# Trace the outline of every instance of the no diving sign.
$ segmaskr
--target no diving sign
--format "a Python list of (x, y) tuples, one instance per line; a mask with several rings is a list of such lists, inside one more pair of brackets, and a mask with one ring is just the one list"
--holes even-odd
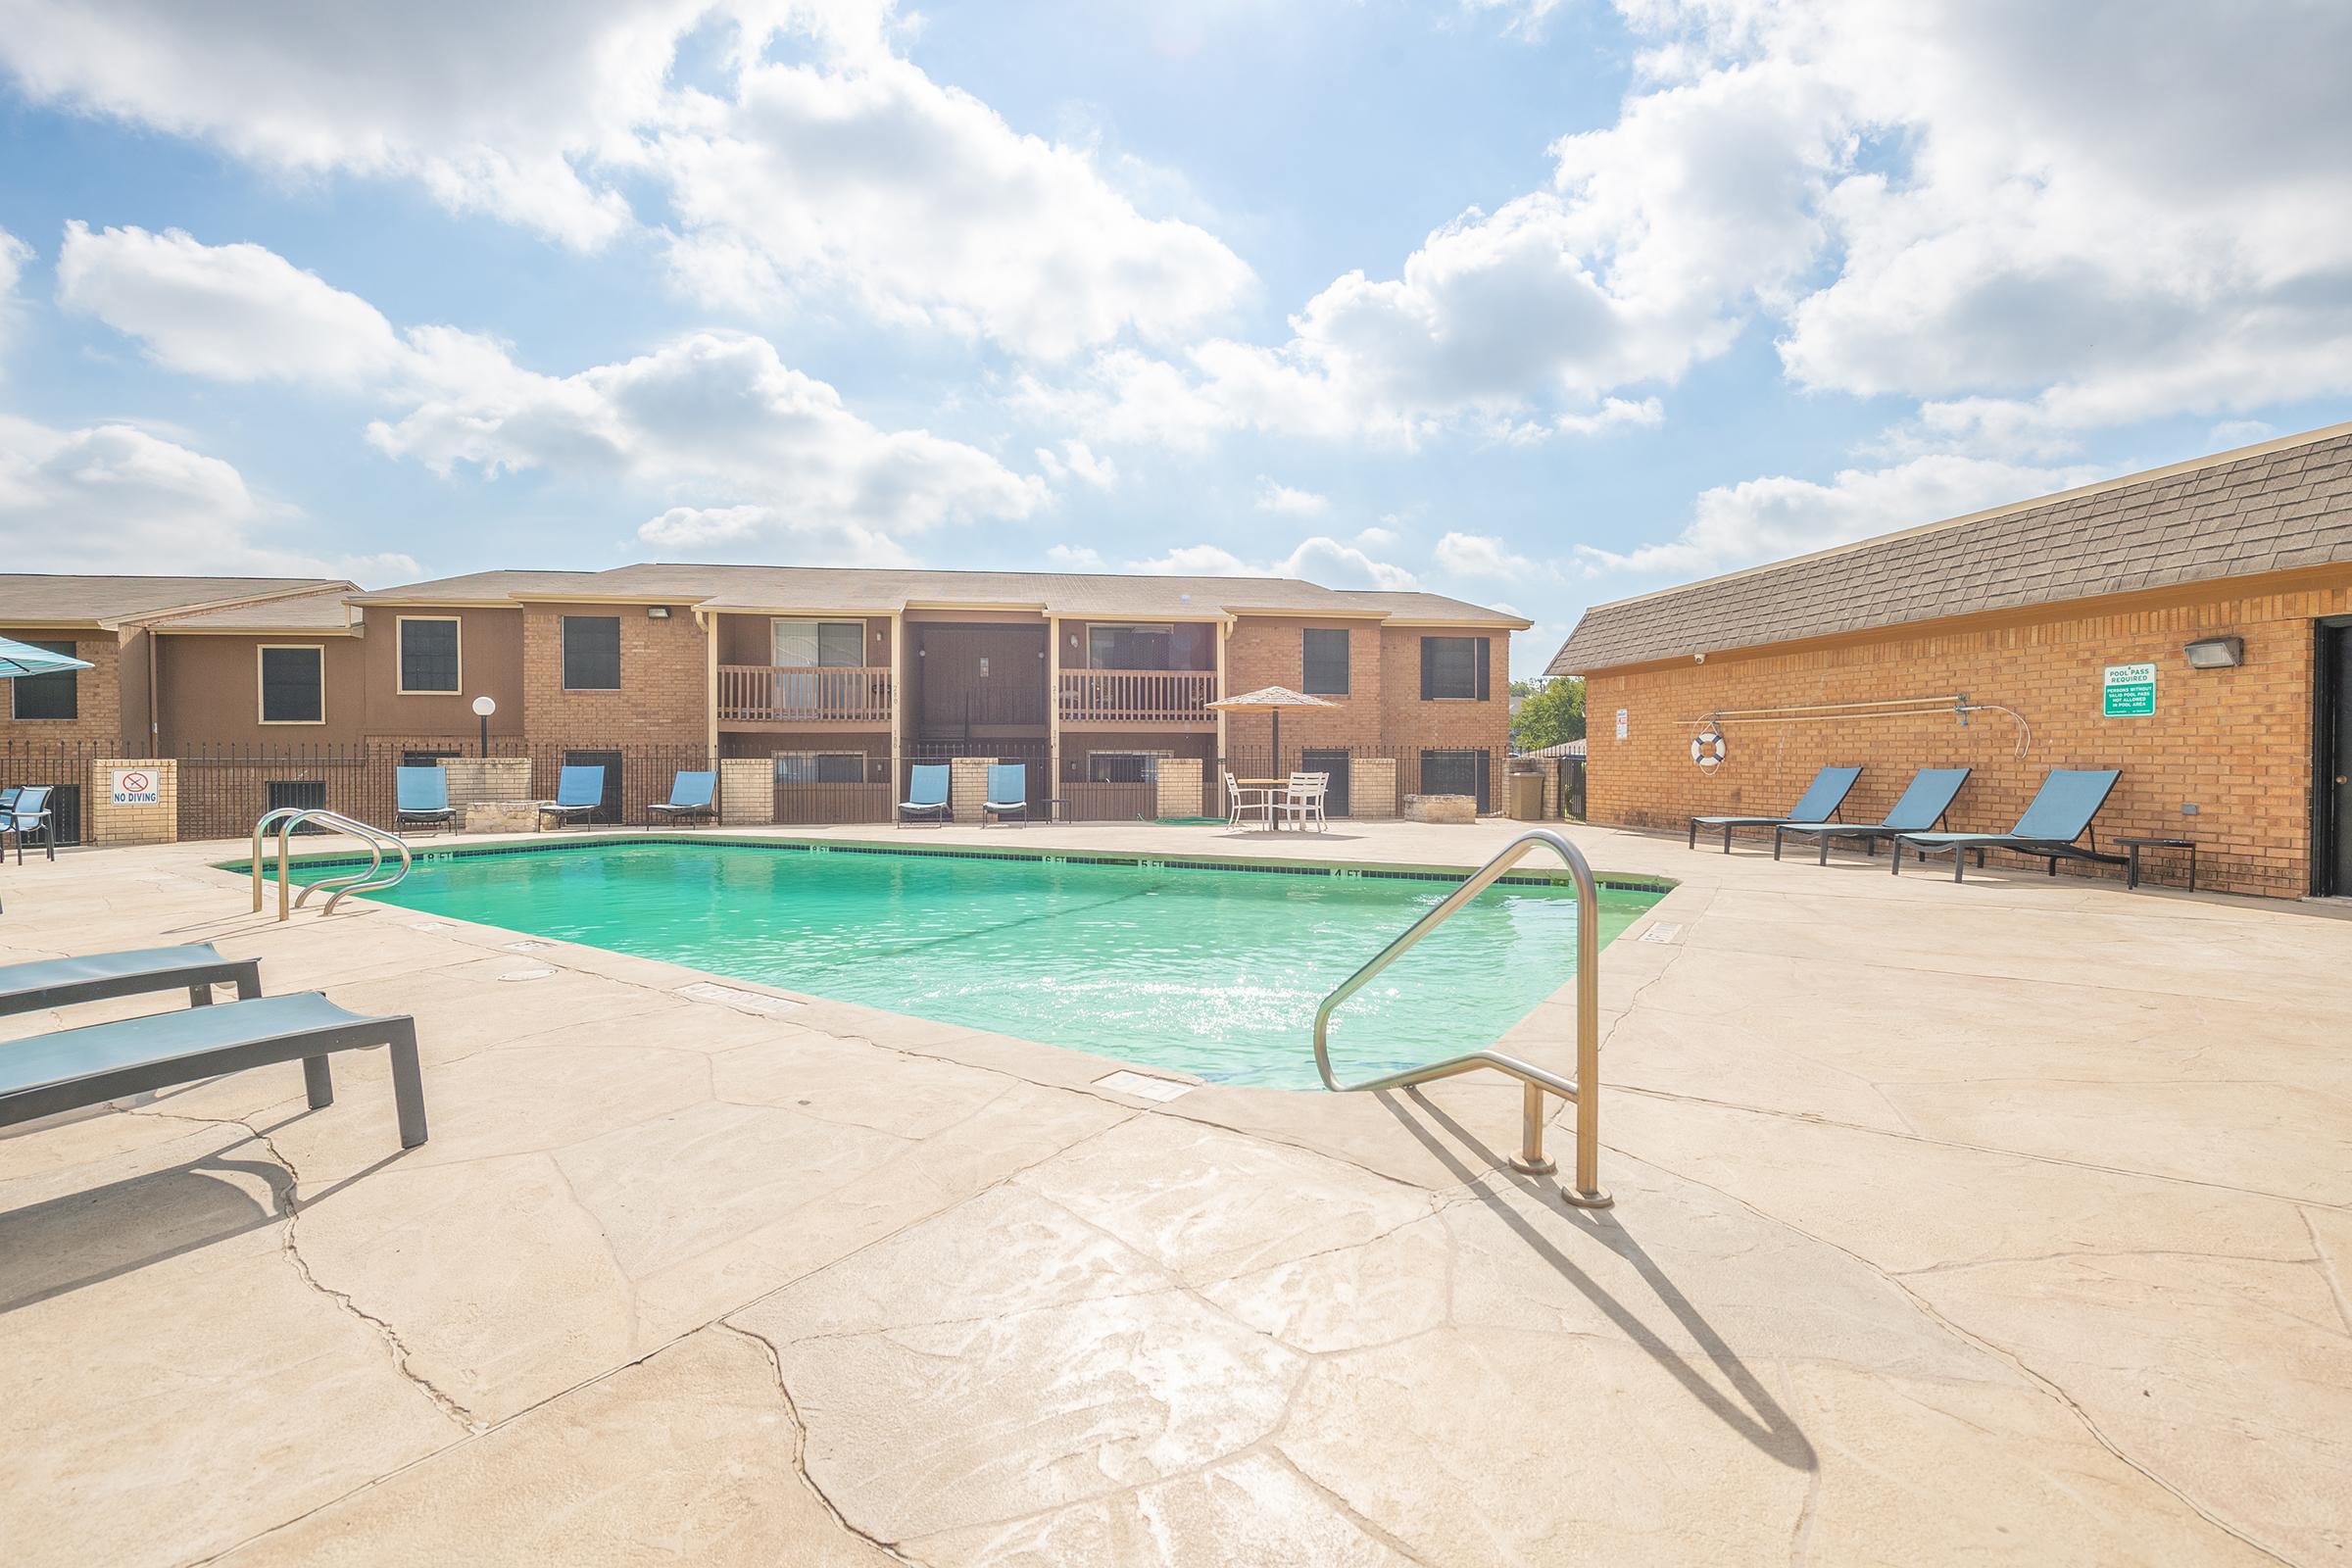
[(160, 792), (157, 776), (153, 771), (141, 768), (121, 768), (112, 770), (111, 804), (117, 807), (160, 806)]

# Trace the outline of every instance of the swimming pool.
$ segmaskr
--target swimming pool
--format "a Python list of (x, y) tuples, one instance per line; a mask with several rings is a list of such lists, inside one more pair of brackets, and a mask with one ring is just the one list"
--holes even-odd
[[(735, 844), (666, 840), (419, 857), (403, 884), (368, 897), (415, 909), (677, 963), (797, 992), (1078, 1049), (1228, 1083), (1313, 1089), (1310, 1026), (1319, 1000), (1452, 888), (1451, 878), (1368, 868), (1220, 869), (1167, 861), (902, 851), (778, 841)], [(1334, 1063), (1345, 1075), (1398, 1067), (1489, 1045), (1572, 977), (1577, 907), (1571, 888), (1530, 881), (1490, 888), (1334, 1015)], [(1604, 944), (1664, 896), (1661, 889), (1603, 886), (1599, 903)], [(293, 869), (298, 883), (331, 874), (315, 860)]]

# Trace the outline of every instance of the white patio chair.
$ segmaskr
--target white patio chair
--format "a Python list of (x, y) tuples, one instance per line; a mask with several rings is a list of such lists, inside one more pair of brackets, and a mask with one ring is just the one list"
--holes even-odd
[(1252, 818), (1271, 830), (1275, 825), (1274, 813), (1275, 808), (1274, 792), (1267, 789), (1243, 789), (1229, 770), (1225, 770), (1223, 776), (1229, 811), (1228, 827), (1236, 827)]
[(1290, 777), (1280, 805), (1286, 816), (1302, 829), (1311, 820), (1320, 831), (1328, 829), (1325, 804), (1330, 776), (1329, 772), (1294, 772)]

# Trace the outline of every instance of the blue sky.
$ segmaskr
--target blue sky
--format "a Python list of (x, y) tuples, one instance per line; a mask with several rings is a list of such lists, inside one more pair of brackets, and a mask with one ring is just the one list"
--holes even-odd
[(1748, 0), (1301, 0), (1301, 4), (613, 0), (598, 4), (183, 7), (157, 0), (0, 0), (0, 536), (21, 566), (335, 571), (372, 584), (504, 564), (598, 566), (646, 558), (1295, 572), (1345, 587), (1407, 583), (1515, 609), (1540, 622), (1516, 658), (1532, 673), (1586, 605), (2352, 415), (2352, 118), (2329, 64), (2352, 56), (2346, 8), (2279, 2), (2258, 21), (2196, 4), (1753, 4)]

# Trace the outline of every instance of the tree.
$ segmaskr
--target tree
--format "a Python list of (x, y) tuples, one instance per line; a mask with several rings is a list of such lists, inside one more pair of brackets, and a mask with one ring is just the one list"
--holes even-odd
[(1510, 694), (1520, 701), (1510, 728), (1512, 745), (1519, 751), (1537, 751), (1586, 736), (1585, 682), (1581, 677), (1564, 676), (1547, 679), (1513, 681)]

